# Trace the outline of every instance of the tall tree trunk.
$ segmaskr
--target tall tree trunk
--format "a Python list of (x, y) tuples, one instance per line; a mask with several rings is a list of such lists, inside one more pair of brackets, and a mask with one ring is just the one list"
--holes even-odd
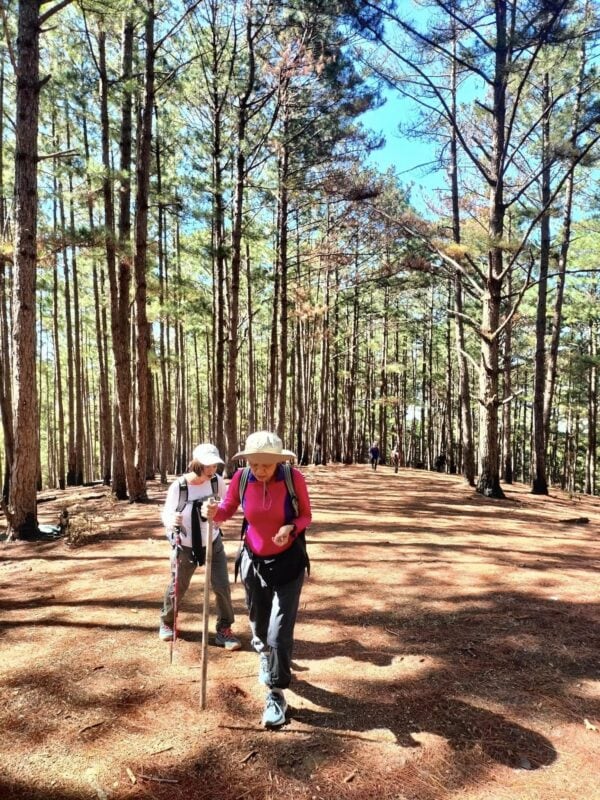
[[(343, 433), (340, 422), (340, 406), (341, 402), (340, 391), (341, 354), (337, 345), (334, 353), (331, 380), (331, 408), (330, 413), (332, 433), (332, 448), (331, 457), (333, 461), (338, 463), (342, 462), (343, 442)], [(340, 282), (339, 264), (336, 260), (334, 267), (334, 283), (335, 299), (333, 305), (333, 328), (336, 332), (340, 330), (340, 296), (338, 290)], [(292, 375), (297, 374), (292, 365)]]
[(249, 385), (248, 387), (249, 399), (248, 423), (250, 432), (256, 430), (257, 424), (257, 419), (256, 408), (257, 404), (256, 391), (256, 381), (253, 328), (253, 320), (254, 314), (252, 298), (252, 278), (250, 249), (249, 242), (246, 242), (246, 273), (247, 295), (248, 333), (248, 371)]
[[(268, 426), (271, 430), (275, 427), (276, 407), (276, 392), (278, 384), (278, 351), (279, 319), (281, 307), (280, 301), (281, 281), (279, 266), (279, 255), (277, 251), (275, 258), (275, 264), (273, 288), (272, 311), (269, 356), (268, 393), (267, 412)], [(278, 209), (277, 230), (279, 229), (279, 207)], [(279, 239), (277, 236), (277, 245), (279, 245)]]
[[(56, 390), (57, 423), (58, 429), (58, 442), (56, 458), (56, 463), (58, 486), (61, 490), (66, 487), (65, 459), (64, 401), (61, 361), (60, 327), (59, 291), (58, 259), (55, 254), (54, 260), (53, 281), (53, 333), (54, 355), (54, 382)], [(53, 202), (54, 234), (58, 239), (57, 201), (58, 193), (56, 177), (53, 179), (55, 197)]]
[(7, 262), (0, 257), (0, 413), (4, 437), (4, 450), (5, 458), (1, 492), (2, 500), (7, 504), (9, 497), (10, 471), (13, 460), (14, 447), (12, 405), (12, 386), (10, 364), (9, 331), (10, 327), (8, 296), (6, 288), (7, 281), (6, 270)]
[(502, 297), (503, 258), (502, 239), (504, 231), (505, 206), (504, 201), (504, 177), (506, 114), (506, 88), (508, 77), (507, 6), (506, 0), (496, 0), (496, 30), (495, 63), (493, 85), (493, 123), (491, 149), (491, 174), (493, 178), (490, 192), (488, 232), (491, 243), (488, 259), (488, 269), (484, 291), (481, 321), (480, 402), (480, 423), (479, 450), (480, 472), (476, 490), (481, 494), (498, 498), (505, 497), (500, 485), (498, 432), (499, 384), (498, 335)]
[(14, 395), (14, 446), (9, 495), (9, 533), (19, 538), (35, 535), (37, 531), (37, 512), (36, 497), (39, 446), (36, 371), (36, 317), (37, 215), (38, 189), (37, 185), (39, 98), (40, 89), (39, 68), (40, 0), (20, 0), (18, 14), (15, 134), (14, 233), (13, 306), (13, 361), (12, 368)]
[(151, 377), (149, 366), (150, 328), (147, 316), (147, 263), (148, 212), (152, 153), (152, 128), (154, 101), (154, 27), (155, 21), (154, 0), (147, 0), (145, 32), (145, 80), (137, 162), (134, 268), (136, 287), (135, 295), (137, 344), (136, 370), (137, 374), (136, 434), (137, 438), (134, 475), (135, 483), (129, 490), (130, 501), (143, 501), (147, 499), (146, 480), (147, 469), (148, 431), (147, 424), (150, 407)]
[[(244, 212), (244, 199), (246, 176), (246, 159), (245, 155), (246, 145), (247, 105), (254, 81), (254, 63), (252, 47), (252, 24), (249, 12), (247, 18), (247, 41), (250, 47), (250, 65), (246, 92), (240, 97), (237, 118), (237, 131), (235, 180), (229, 289), (229, 329), (227, 345), (227, 363), (225, 413), (225, 430), (227, 451), (230, 456), (237, 451), (238, 439), (238, 417), (239, 397), (237, 381), (238, 365), (238, 355), (239, 301), (242, 248), (242, 239)], [(228, 474), (232, 474), (235, 468), (232, 463), (228, 462)]]
[[(550, 423), (557, 369), (559, 344), (562, 326), (562, 313), (568, 256), (571, 238), (572, 213), (576, 156), (573, 155), (565, 184), (564, 200), (560, 246), (556, 284), (556, 292), (551, 324), (550, 341), (546, 364), (543, 419), (545, 440), (548, 440), (550, 432)], [(580, 123), (584, 78), (587, 59), (586, 54), (585, 37), (581, 36), (579, 47), (579, 60), (577, 84), (577, 91), (572, 113), (570, 143), (573, 154), (577, 153), (577, 142)], [(587, 19), (589, 7), (586, 2), (585, 16)]]
[(546, 319), (548, 272), (550, 253), (550, 171), (550, 100), (549, 75), (545, 71), (543, 79), (542, 104), (543, 109), (542, 130), (542, 198), (541, 196), (543, 211), (540, 222), (540, 257), (535, 336), (536, 340), (534, 382), (533, 413), (534, 435), (534, 472), (532, 494), (548, 495), (546, 471), (546, 439), (544, 425), (544, 400), (546, 357)]
[(325, 279), (324, 312), (322, 317), (321, 348), (321, 369), (320, 373), (318, 409), (315, 431), (315, 447), (320, 447), (320, 463), (326, 465), (330, 459), (329, 444), (329, 431), (328, 398), (330, 352), (329, 343), (330, 334), (329, 321), (330, 285), (330, 268), (328, 263), (325, 269)]
[[(8, 503), (9, 495), (10, 471), (13, 458), (13, 431), (12, 398), (10, 360), (9, 333), (11, 325), (10, 319), (7, 286), (11, 281), (7, 277), (7, 273), (10, 269), (10, 261), (0, 256), (0, 417), (2, 424), (5, 457), (3, 473), (0, 477), (1, 485), (1, 496), (4, 503)], [(6, 203), (4, 183), (4, 49), (0, 54), (0, 243), (5, 244), (8, 233), (6, 229)]]
[[(79, 297), (79, 280), (77, 262), (77, 258), (74, 200), (73, 174), (70, 169), (69, 174), (69, 233), (71, 241), (71, 264), (73, 284), (73, 340), (74, 348), (73, 355), (75, 388), (74, 409), (75, 414), (74, 425), (74, 480), (73, 485), (81, 485), (84, 481), (84, 444), (85, 436), (83, 414), (83, 404), (84, 400), (81, 347), (81, 321)], [(65, 107), (67, 136), (66, 143), (68, 151), (71, 147), (69, 108), (68, 102)]]
[[(97, 260), (92, 255), (92, 284), (94, 303), (96, 346), (98, 357), (99, 405), (100, 460), (102, 480), (105, 486), (111, 485), (111, 467), (113, 436), (113, 419), (109, 385), (109, 372), (108, 361), (106, 308), (104, 286), (105, 277), (102, 265), (98, 270)], [(91, 231), (95, 231), (94, 204), (91, 180), (89, 172), (90, 152), (86, 118), (84, 114), (82, 118), (82, 127), (84, 142), (85, 159), (88, 166), (87, 174), (88, 192), (88, 223)]]
[[(163, 203), (159, 201), (158, 208), (158, 229), (157, 234), (158, 254), (159, 302), (160, 307), (159, 340), (161, 417), (159, 453), (160, 479), (162, 484), (167, 482), (167, 472), (172, 469), (171, 425), (171, 402), (170, 389), (167, 374), (167, 355), (168, 317), (166, 320), (166, 300), (168, 293), (168, 270), (166, 230), (165, 219), (166, 211)], [(159, 119), (159, 108), (155, 105), (156, 129), (156, 160), (157, 196), (162, 199), (162, 161), (161, 140), (158, 127)]]
[[(462, 448), (462, 472), (469, 485), (475, 486), (474, 446), (471, 419), (471, 398), (467, 360), (465, 352), (465, 337), (463, 317), (463, 296), (462, 275), (458, 270), (454, 276), (454, 308), (456, 312), (454, 319), (454, 327), (458, 369), (459, 401), (459, 424)], [(450, 150), (450, 165), (453, 239), (456, 244), (461, 243), (461, 232), (458, 175), (458, 141), (456, 125), (451, 129)], [(456, 119), (457, 101), (457, 64), (453, 58), (452, 67), (452, 95), (451, 99), (453, 115)], [(456, 35), (453, 41), (453, 52), (456, 52)]]
[[(307, 464), (309, 459), (308, 449), (307, 414), (307, 363), (308, 359), (307, 346), (304, 335), (304, 323), (303, 316), (299, 312), (295, 317), (295, 333), (294, 342), (296, 369), (295, 390), (294, 394), (295, 404), (295, 450), (299, 464)], [(299, 286), (302, 266), (301, 252), (300, 215), (297, 207), (295, 213), (296, 235), (295, 240), (295, 276)]]
[(225, 453), (226, 446), (225, 429), (225, 383), (226, 317), (227, 300), (225, 285), (225, 207), (223, 177), (223, 159), (222, 124), (223, 110), (227, 92), (221, 92), (221, 60), (223, 56), (223, 49), (220, 35), (219, 4), (217, 0), (211, 0), (209, 5), (211, 40), (211, 56), (209, 84), (212, 118), (212, 143), (211, 152), (213, 197), (212, 220), (213, 296), (213, 342), (214, 396), (212, 405), (214, 410), (214, 430), (211, 437), (215, 442), (220, 452)]
[(75, 423), (75, 401), (76, 387), (74, 373), (73, 312), (73, 307), (71, 291), (71, 282), (68, 253), (66, 222), (64, 203), (64, 191), (62, 182), (58, 180), (58, 197), (63, 265), (64, 287), (64, 308), (66, 343), (68, 428), (67, 433), (67, 486), (75, 486), (76, 476)]
[(285, 438), (288, 368), (288, 263), (288, 219), (289, 193), (288, 189), (289, 173), (289, 155), (287, 115), (287, 104), (283, 128), (283, 151), (281, 155), (279, 167), (279, 246), (280, 302), (279, 349), (278, 362), (277, 423), (276, 427), (280, 436)]
[[(512, 349), (512, 321), (509, 321), (505, 327), (504, 334), (503, 373), (503, 380), (504, 400), (502, 412), (503, 419), (502, 432), (503, 474), (504, 481), (508, 484), (513, 484), (512, 433), (512, 416), (513, 402), (510, 398), (512, 394), (512, 365), (511, 361)], [(507, 296), (512, 297), (512, 281), (510, 273), (507, 277)]]
[[(589, 363), (587, 379), (588, 383), (587, 402), (588, 411), (587, 428), (586, 462), (585, 471), (585, 493), (591, 495), (596, 494), (597, 448), (598, 403), (598, 356), (596, 323), (592, 322), (589, 329), (590, 338), (589, 349)], [(594, 292), (594, 301), (597, 302), (597, 294)]]
[[(117, 252), (115, 240), (115, 218), (111, 176), (110, 137), (108, 105), (109, 83), (106, 65), (106, 36), (104, 30), (98, 34), (101, 119), (102, 161), (104, 169), (103, 186), (106, 258), (111, 300), (111, 328), (120, 443), (118, 449), (113, 439), (112, 489), (117, 497), (123, 498), (123, 487), (115, 482), (124, 473), (128, 492), (135, 483), (133, 456), (134, 446), (131, 426), (130, 405), (131, 387), (129, 329), (130, 319), (129, 300), (131, 273), (129, 256), (123, 253), (129, 223), (131, 130), (131, 103), (128, 86), (125, 90), (122, 113), (120, 210), (119, 237), (121, 254), (117, 275)], [(133, 28), (126, 23), (123, 34), (124, 76), (133, 35)], [(123, 469), (115, 466), (119, 454), (124, 460)], [(122, 135), (129, 124), (129, 137)], [(118, 435), (115, 427), (114, 436)]]
[[(445, 397), (446, 411), (445, 420), (447, 428), (443, 443), (444, 450), (446, 454), (447, 468), (450, 473), (456, 473), (456, 460), (454, 438), (453, 389), (454, 379), (453, 360), (452, 355), (453, 351), (452, 344), (452, 322), (449, 316), (446, 325), (446, 388)], [(448, 307), (451, 307), (453, 300), (453, 287), (451, 282), (448, 288)]]
[(388, 347), (389, 337), (389, 318), (388, 313), (390, 300), (389, 295), (389, 286), (386, 284), (384, 288), (384, 300), (382, 328), (381, 363), (380, 367), (379, 384), (379, 403), (378, 436), (380, 447), (380, 459), (387, 459), (388, 455), (387, 408), (387, 397), (388, 393), (387, 372)]

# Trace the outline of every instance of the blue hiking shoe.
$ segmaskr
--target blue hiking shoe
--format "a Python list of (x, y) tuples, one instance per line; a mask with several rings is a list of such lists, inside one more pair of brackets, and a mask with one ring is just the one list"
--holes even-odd
[(174, 637), (173, 628), (169, 625), (165, 623), (161, 623), (159, 630), (159, 638), (163, 641), (172, 641)]
[(267, 696), (265, 708), (262, 719), (263, 726), (269, 728), (273, 728), (282, 726), (286, 720), (287, 702), (281, 689), (272, 689)]
[(268, 652), (261, 652), (259, 655), (259, 670), (258, 679), (261, 684), (268, 686), (270, 682), (269, 656)]
[(235, 637), (230, 627), (221, 627), (217, 628), (215, 640), (217, 646), (223, 647), (227, 650), (232, 651), (241, 649), (241, 643), (239, 639)]

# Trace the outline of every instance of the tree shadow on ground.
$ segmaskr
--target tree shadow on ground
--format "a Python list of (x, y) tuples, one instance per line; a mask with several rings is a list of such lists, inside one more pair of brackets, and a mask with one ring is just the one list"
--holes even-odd
[(407, 603), (392, 610), (357, 614), (353, 608), (308, 608), (303, 613), (304, 622), (323, 622), (324, 613), (332, 630), (340, 630), (349, 625), (360, 626), (365, 632), (366, 644), (351, 638), (327, 642), (297, 641), (296, 657), (301, 665), (304, 659), (327, 659), (344, 655), (359, 663), (365, 662), (384, 667), (408, 657), (433, 659), (438, 666), (428, 673), (428, 686), (439, 692), (440, 700), (455, 693), (467, 694), (475, 704), (492, 700), (512, 709), (519, 717), (527, 717), (534, 710), (552, 714), (556, 721), (571, 721), (574, 713), (583, 717), (600, 713), (600, 700), (577, 696), (575, 683), (586, 679), (597, 681), (600, 677), (597, 654), (600, 650), (600, 606), (596, 603), (577, 603), (550, 599), (523, 592), (491, 591), (476, 596), (458, 595), (446, 597), (447, 611), (430, 610)]
[(391, 731), (402, 747), (421, 747), (414, 735), (425, 732), (443, 737), (454, 751), (462, 751), (476, 746), (489, 758), (511, 768), (534, 769), (551, 764), (556, 758), (556, 750), (547, 738), (499, 714), (455, 698), (443, 695), (431, 689), (426, 680), (409, 684), (401, 682), (378, 685), (375, 696), (358, 700), (351, 697), (352, 685), (346, 693), (331, 692), (302, 680), (295, 681), (293, 691), (325, 711), (303, 708), (293, 714), (295, 719), (315, 727), (338, 730), (369, 731), (384, 727)]

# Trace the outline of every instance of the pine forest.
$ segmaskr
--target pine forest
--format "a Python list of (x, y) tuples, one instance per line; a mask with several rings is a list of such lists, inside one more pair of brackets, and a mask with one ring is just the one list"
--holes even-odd
[[(275, 430), (302, 464), (364, 463), (375, 440), (386, 464), (396, 446), (400, 465), (459, 474), (483, 496), (502, 498), (505, 484), (524, 482), (542, 496), (555, 484), (572, 493), (598, 494), (599, 186), (600, 130), (599, 3), (589, 0), (143, 0), (2, 0), (0, 48), (0, 456), (3, 513), (17, 539), (37, 530), (37, 491), (103, 481), (119, 500), (145, 501), (148, 481), (184, 470), (197, 443), (211, 440), (230, 460), (250, 431)], [(424, 173), (438, 176), (426, 204), (416, 201), (413, 183)], [(364, 119), (389, 119), (398, 136), (389, 141)], [(420, 142), (427, 165), (412, 163), (401, 142)], [(396, 147), (393, 167), (377, 165), (383, 147)]]

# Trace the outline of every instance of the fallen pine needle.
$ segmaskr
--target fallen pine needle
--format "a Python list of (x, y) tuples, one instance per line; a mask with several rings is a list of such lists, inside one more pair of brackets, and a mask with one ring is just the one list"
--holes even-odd
[(253, 787), (245, 791), (241, 794), (236, 796), (234, 800), (241, 800), (249, 794), (254, 790), (266, 789), (267, 787), (266, 785), (262, 785), (264, 786)]
[(355, 769), (345, 777), (343, 778), (343, 782), (347, 783), (351, 782), (358, 773), (358, 769)]
[(126, 771), (128, 776), (132, 784), (136, 784), (136, 778), (134, 774), (131, 769), (127, 766)]
[(173, 746), (168, 746), (161, 749), (150, 752), (149, 756), (150, 755), (154, 755), (169, 751), (173, 749)]
[(247, 762), (252, 757), (257, 754), (257, 750), (251, 750), (245, 757), (241, 759), (240, 763), (243, 764)]
[(107, 720), (101, 720), (101, 721), (94, 723), (91, 724), (84, 727), (79, 730), (79, 734), (80, 734), (86, 731), (102, 725)]
[(176, 784), (180, 782), (175, 779), (169, 779), (152, 776), (141, 773), (137, 776), (140, 779), (162, 783)]

